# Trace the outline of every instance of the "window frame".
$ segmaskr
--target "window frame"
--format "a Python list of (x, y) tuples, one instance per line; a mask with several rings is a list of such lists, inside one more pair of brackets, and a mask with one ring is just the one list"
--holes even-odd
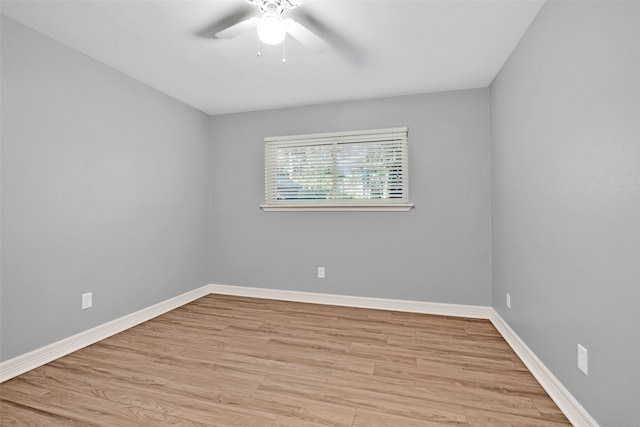
[[(265, 202), (259, 207), (265, 211), (408, 211), (415, 206), (409, 202), (409, 185), (408, 174), (409, 170), (408, 147), (408, 127), (403, 127), (380, 129), (281, 136), (264, 138), (265, 156), (265, 194)], [(293, 200), (274, 200), (272, 196), (277, 187), (274, 183), (274, 172), (270, 170), (270, 161), (273, 165), (273, 160), (270, 156), (270, 149), (279, 149), (287, 146), (294, 147), (304, 147), (316, 145), (333, 145), (332, 152), (334, 159), (332, 171), (335, 176), (338, 169), (335, 162), (335, 157), (340, 144), (376, 143), (401, 144), (402, 153), (400, 162), (402, 181), (402, 198), (343, 199)], [(335, 177), (333, 183), (335, 186)]]

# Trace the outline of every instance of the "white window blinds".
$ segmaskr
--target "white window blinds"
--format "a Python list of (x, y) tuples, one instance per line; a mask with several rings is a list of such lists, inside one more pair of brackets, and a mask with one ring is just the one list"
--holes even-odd
[(386, 129), (265, 138), (265, 204), (261, 206), (266, 210), (282, 208), (306, 208), (310, 210), (335, 209), (335, 210), (380, 208), (386, 210), (408, 210), (411, 206), (408, 201), (408, 155), (407, 128)]

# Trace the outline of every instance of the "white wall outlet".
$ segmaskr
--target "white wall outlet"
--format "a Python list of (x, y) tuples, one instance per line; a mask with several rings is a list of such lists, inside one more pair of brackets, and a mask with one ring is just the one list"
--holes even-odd
[(582, 346), (583, 345), (578, 344), (578, 368), (586, 375), (588, 375), (588, 354), (587, 349)]
[(88, 292), (90, 293), (86, 293), (82, 294), (82, 310), (87, 309), (92, 307), (92, 292)]
[(317, 276), (322, 279), (325, 278), (325, 268), (323, 267), (318, 267), (317, 272)]
[(506, 293), (506, 304), (507, 308), (511, 308), (511, 298), (509, 293)]

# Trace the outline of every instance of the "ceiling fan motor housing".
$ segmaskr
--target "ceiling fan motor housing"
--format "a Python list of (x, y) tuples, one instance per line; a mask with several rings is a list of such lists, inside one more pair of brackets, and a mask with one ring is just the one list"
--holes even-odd
[(300, 0), (248, 0), (249, 3), (258, 6), (263, 13), (268, 14), (280, 14), (286, 9), (292, 9), (300, 5), (303, 2)]

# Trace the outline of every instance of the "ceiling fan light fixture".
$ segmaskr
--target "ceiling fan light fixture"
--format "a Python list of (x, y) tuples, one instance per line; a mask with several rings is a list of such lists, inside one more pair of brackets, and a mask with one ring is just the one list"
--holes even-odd
[(286, 28), (285, 24), (279, 16), (270, 14), (265, 14), (260, 20), (257, 25), (257, 31), (259, 39), (265, 44), (276, 45), (282, 43), (286, 35)]

